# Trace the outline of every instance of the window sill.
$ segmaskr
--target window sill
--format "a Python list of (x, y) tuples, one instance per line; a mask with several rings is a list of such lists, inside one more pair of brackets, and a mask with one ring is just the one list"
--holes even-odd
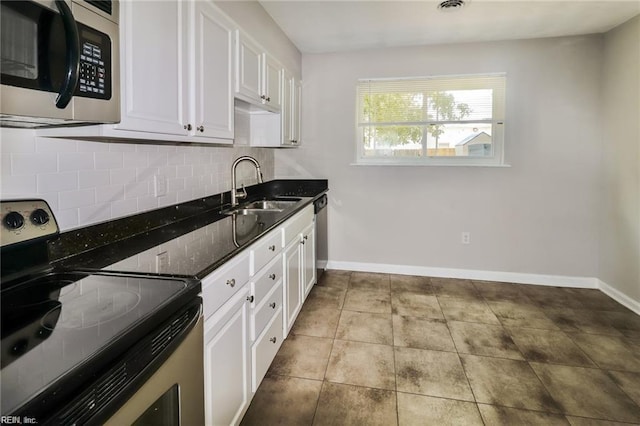
[(413, 167), (477, 167), (500, 168), (511, 168), (511, 164), (499, 164), (465, 163), (460, 162), (447, 164), (447, 163), (438, 162), (428, 163), (410, 162), (388, 161), (361, 161), (359, 162), (354, 162), (350, 163), (350, 166), (370, 166)]

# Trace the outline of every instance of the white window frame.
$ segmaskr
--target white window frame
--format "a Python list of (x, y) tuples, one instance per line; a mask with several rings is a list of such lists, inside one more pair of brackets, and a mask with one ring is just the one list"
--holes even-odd
[[(489, 74), (447, 75), (420, 77), (385, 78), (378, 78), (358, 79), (356, 87), (356, 161), (352, 165), (423, 166), (480, 166), (509, 167), (504, 162), (504, 136), (506, 101), (506, 73), (493, 73)], [(478, 78), (478, 82), (474, 82), (473, 89), (493, 89), (492, 116), (491, 120), (481, 120), (437, 121), (440, 124), (455, 124), (490, 122), (492, 126), (492, 145), (493, 155), (484, 157), (476, 156), (448, 156), (400, 157), (364, 157), (363, 130), (367, 125), (360, 122), (361, 97), (360, 91), (365, 83), (374, 82), (390, 82), (408, 80), (442, 80), (447, 87), (445, 90), (458, 90), (462, 88), (455, 85), (456, 80), (464, 79), (467, 84), (470, 78)], [(497, 80), (502, 81), (500, 85), (491, 84)], [(426, 121), (425, 124), (436, 122), (434, 121)], [(480, 80), (486, 77), (485, 81)]]

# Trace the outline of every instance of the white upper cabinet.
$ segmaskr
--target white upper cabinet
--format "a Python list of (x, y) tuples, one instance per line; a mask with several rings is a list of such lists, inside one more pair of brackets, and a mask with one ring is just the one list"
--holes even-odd
[(122, 101), (121, 122), (114, 127), (118, 129), (178, 135), (187, 135), (189, 131), (183, 127), (187, 120), (187, 63), (184, 59), (187, 51), (187, 4), (182, 2), (141, 2), (127, 1), (120, 4), (121, 58)]
[(234, 50), (233, 41), (235, 28), (232, 22), (224, 16), (209, 2), (197, 1), (193, 5), (194, 50), (192, 54), (194, 75), (192, 81), (191, 88), (192, 96), (191, 115), (194, 119), (193, 130), (196, 136), (233, 139), (234, 135), (234, 116), (233, 93), (234, 67)]
[(262, 106), (268, 111), (279, 112), (282, 104), (281, 82), (282, 66), (261, 47), (242, 31), (238, 30), (236, 34), (236, 97), (249, 103)]
[(233, 143), (233, 34), (236, 27), (209, 1), (190, 1), (136, 2), (123, 2), (121, 9), (122, 43), (123, 104), (121, 123), (115, 125), (116, 129), (185, 136), (185, 141), (194, 140), (206, 142), (210, 139), (217, 143)]

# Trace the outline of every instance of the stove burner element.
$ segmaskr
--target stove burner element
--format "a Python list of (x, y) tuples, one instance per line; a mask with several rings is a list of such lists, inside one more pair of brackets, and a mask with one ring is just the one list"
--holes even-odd
[[(129, 290), (107, 289), (93, 289), (82, 294), (82, 286), (80, 285), (77, 290), (69, 293), (60, 299), (62, 303), (62, 312), (57, 325), (61, 327), (73, 329), (83, 329), (102, 325), (119, 318), (134, 310), (140, 302), (140, 295)], [(55, 310), (47, 313), (43, 321), (51, 314), (55, 314)]]

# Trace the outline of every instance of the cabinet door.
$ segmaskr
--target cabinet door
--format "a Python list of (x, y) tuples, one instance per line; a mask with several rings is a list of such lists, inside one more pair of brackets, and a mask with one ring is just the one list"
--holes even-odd
[(251, 398), (250, 381), (251, 377), (250, 370), (251, 366), (248, 333), (248, 290), (246, 286), (243, 290), (238, 292), (225, 306), (209, 319), (205, 321), (204, 348), (205, 400), (205, 416), (207, 425), (221, 425), (238, 424), (247, 408)]
[(284, 284), (285, 314), (285, 323), (284, 334), (287, 335), (302, 305), (302, 286), (301, 277), (302, 273), (301, 264), (301, 245), (299, 239), (295, 239), (286, 249), (284, 255), (284, 274), (285, 280)]
[(305, 300), (313, 285), (316, 283), (316, 274), (317, 276), (316, 265), (315, 233), (315, 219), (310, 226), (303, 231), (303, 256), (302, 254), (303, 262), (303, 273), (304, 295)]
[(187, 3), (173, 1), (153, 2), (125, 1), (121, 3), (120, 37), (121, 45), (121, 82), (123, 94), (122, 101), (121, 122), (114, 126), (119, 129), (181, 135), (189, 133), (185, 128), (187, 116), (187, 33)]
[(233, 74), (233, 50), (234, 26), (217, 8), (207, 1), (197, 1), (192, 4), (194, 21), (192, 25), (195, 39), (193, 44), (194, 48), (192, 64), (195, 68), (192, 73), (191, 89), (192, 95), (191, 117), (193, 117), (193, 131), (195, 136), (213, 137), (227, 139), (231, 143), (234, 136)]
[(265, 105), (276, 111), (280, 111), (282, 106), (282, 77), (283, 69), (273, 57), (265, 53), (264, 56), (264, 66), (263, 79), (264, 94), (266, 97)]
[(281, 116), (281, 123), (282, 145), (291, 145), (293, 140), (292, 129), (292, 115), (291, 113), (294, 99), (293, 98), (294, 78), (286, 69), (283, 73), (282, 89), (283, 97), (282, 95)]
[(302, 89), (300, 81), (294, 80), (292, 83), (293, 86), (292, 91), (291, 122), (291, 138), (294, 145), (300, 145), (301, 141), (301, 105)]
[(236, 72), (236, 85), (235, 89), (237, 93), (245, 96), (250, 100), (257, 102), (261, 102), (261, 96), (263, 95), (262, 80), (263, 55), (261, 48), (245, 35), (238, 30), (236, 33), (236, 59), (237, 63)]

